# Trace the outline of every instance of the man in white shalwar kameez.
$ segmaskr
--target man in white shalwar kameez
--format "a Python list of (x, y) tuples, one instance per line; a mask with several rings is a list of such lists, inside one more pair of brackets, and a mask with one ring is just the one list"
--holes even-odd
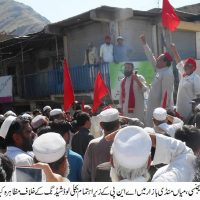
[[(176, 117), (170, 116), (172, 115), (167, 115), (167, 111), (165, 109), (161, 108), (156, 108), (153, 113), (154, 132), (158, 133), (166, 135), (168, 135), (174, 138), (175, 134), (177, 130), (182, 128), (184, 124), (182, 120)], [(170, 122), (171, 124), (168, 123)]]
[(173, 138), (161, 135), (162, 134), (149, 134), (139, 127), (133, 126), (129, 126), (121, 129), (116, 135), (113, 142), (111, 149), (111, 163), (112, 165), (110, 174), (112, 181), (129, 182), (144, 182), (148, 181), (148, 169), (151, 164), (151, 148), (154, 147), (155, 149), (155, 153), (153, 161), (154, 165), (163, 163), (167, 165), (158, 169), (151, 181), (154, 182), (190, 182), (193, 180), (195, 172), (194, 167), (195, 158), (193, 151), (189, 148), (182, 142)]
[(166, 52), (162, 54), (156, 59), (147, 43), (144, 35), (141, 35), (140, 38), (142, 42), (144, 49), (146, 55), (148, 59), (152, 64), (155, 69), (155, 76), (153, 82), (152, 82), (147, 105), (146, 122), (146, 126), (151, 127), (153, 126), (152, 115), (155, 108), (159, 107), (163, 107), (167, 109), (173, 110), (173, 104), (174, 106), (173, 97), (174, 81), (174, 77), (173, 72), (171, 67), (172, 58), (169, 53)]
[(177, 108), (177, 112), (180, 113), (181, 117), (183, 117), (184, 121), (187, 123), (192, 113), (192, 106), (191, 101), (196, 98), (199, 98), (200, 94), (200, 77), (199, 75), (195, 73), (196, 67), (197, 67), (196, 62), (193, 58), (189, 58), (184, 61), (181, 61), (181, 59), (176, 49), (176, 48), (175, 44), (171, 44), (171, 48), (175, 58), (175, 60), (177, 64), (177, 68), (179, 72), (179, 78), (180, 80), (178, 90), (176, 108)]
[(121, 111), (123, 115), (132, 118), (137, 118), (143, 122), (144, 122), (144, 93), (147, 89), (146, 82), (143, 76), (142, 75), (138, 75), (133, 71), (134, 67), (133, 63), (125, 63), (124, 66), (124, 73), (125, 77), (121, 80), (120, 87), (120, 98), (119, 102)]

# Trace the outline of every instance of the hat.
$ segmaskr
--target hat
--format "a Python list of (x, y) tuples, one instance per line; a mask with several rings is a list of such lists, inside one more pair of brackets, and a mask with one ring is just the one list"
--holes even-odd
[(4, 121), (0, 129), (0, 136), (5, 139), (9, 130), (10, 127), (12, 123), (16, 118), (17, 117), (12, 116), (8, 116)]
[(199, 110), (200, 110), (200, 104), (198, 104), (195, 108)]
[(91, 106), (87, 105), (84, 105), (84, 109), (92, 109)]
[(165, 52), (164, 55), (167, 59), (168, 61), (172, 62), (173, 60), (172, 56), (167, 52)]
[(11, 110), (7, 111), (4, 115), (4, 117), (13, 116), (17, 117), (17, 115), (12, 111)]
[(145, 129), (135, 126), (131, 126), (123, 128), (116, 134), (113, 144), (112, 143), (111, 153), (119, 165), (120, 165), (125, 168), (130, 169), (137, 169), (141, 167), (146, 163), (151, 152), (151, 148), (152, 144), (150, 136), (143, 130)]
[(119, 36), (118, 35), (117, 40), (120, 39), (124, 40), (125, 39), (121, 36)]
[(49, 106), (45, 106), (44, 108), (43, 106), (43, 112), (45, 112), (47, 110), (51, 110), (53, 109)]
[(63, 113), (64, 112), (60, 109), (54, 109), (50, 111), (50, 116), (53, 116), (58, 115)]
[(103, 111), (98, 115), (100, 120), (100, 122), (111, 122), (115, 121), (119, 119), (119, 113), (117, 109), (113, 108), (108, 108), (110, 109), (107, 109)]
[(33, 118), (30, 114), (26, 113), (25, 113), (21, 116), (27, 118), (31, 118), (32, 119)]
[(154, 129), (150, 127), (146, 127), (145, 126), (144, 131), (150, 134), (155, 134), (156, 133)]
[(52, 132), (51, 132), (44, 134), (35, 139), (35, 140), (32, 146), (33, 148), (33, 152), (37, 160), (41, 162), (48, 163), (52, 163), (58, 160), (65, 154), (66, 150), (66, 143), (65, 141), (60, 134)]
[(153, 118), (159, 121), (163, 121), (166, 120), (167, 116), (167, 112), (164, 108), (158, 107), (160, 108), (156, 108), (153, 113)]
[(190, 57), (185, 60), (185, 64), (191, 64), (193, 67), (193, 71), (195, 71), (197, 67), (197, 65), (195, 59), (194, 59)]
[(43, 125), (47, 123), (47, 121), (46, 117), (41, 115), (37, 115), (37, 116), (33, 118), (31, 122), (31, 126), (35, 129), (36, 129)]

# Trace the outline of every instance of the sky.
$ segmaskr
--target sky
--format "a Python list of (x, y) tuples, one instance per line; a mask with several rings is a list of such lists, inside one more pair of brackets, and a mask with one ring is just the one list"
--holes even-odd
[[(137, 10), (148, 10), (154, 8), (162, 7), (162, 0), (108, 0), (15, 0), (17, 1), (25, 4), (31, 7), (37, 12), (48, 19), (51, 22), (57, 22), (93, 9), (99, 7), (103, 5), (115, 7), (127, 8), (131, 8)], [(200, 3), (200, 0), (169, 0), (173, 7), (177, 8), (183, 6), (193, 4)]]

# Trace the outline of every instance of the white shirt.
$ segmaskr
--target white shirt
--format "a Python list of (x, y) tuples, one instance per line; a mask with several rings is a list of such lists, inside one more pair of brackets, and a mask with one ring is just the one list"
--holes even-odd
[(92, 47), (92, 49), (90, 49), (87, 53), (87, 49), (85, 53), (84, 65), (87, 64), (93, 64), (97, 63), (98, 59), (98, 56), (96, 47)]
[(120, 97), (119, 102), (120, 108), (122, 108), (123, 115), (132, 118), (136, 118), (140, 119), (140, 121), (144, 122), (144, 93), (147, 89), (146, 82), (143, 76), (141, 75), (137, 75), (139, 80), (142, 84), (143, 86), (142, 88), (138, 85), (136, 81), (133, 81), (133, 88), (135, 99), (135, 106), (133, 114), (128, 112), (129, 99), (129, 95), (131, 83), (132, 76), (127, 77), (126, 80), (124, 90), (125, 88), (125, 98), (123, 104), (122, 101), (122, 83), (125, 78), (122, 79), (120, 85)]
[[(182, 142), (173, 138), (164, 136), (160, 134), (156, 134), (156, 149), (153, 162), (154, 165), (160, 164), (162, 163), (167, 165), (158, 169), (156, 173), (154, 175), (151, 182), (190, 182), (193, 180), (195, 173), (194, 167), (194, 163), (196, 158), (193, 153), (192, 149), (189, 148)], [(144, 177), (140, 176), (133, 180), (124, 179), (119, 182), (145, 182), (147, 181)]]
[(145, 51), (145, 53), (148, 59), (152, 64), (152, 65), (155, 69), (155, 74), (153, 82), (152, 82), (150, 91), (147, 104), (146, 127), (147, 126), (152, 128), (153, 124), (152, 118), (154, 109), (158, 107), (162, 107), (165, 96), (167, 93), (167, 97), (166, 108), (169, 109), (173, 109), (174, 104), (173, 99), (174, 79), (173, 70), (172, 72), (172, 67), (168, 67), (162, 68), (160, 69), (156, 68), (156, 59), (147, 43), (146, 45), (143, 46)]
[(100, 120), (98, 116), (92, 116), (91, 119), (91, 126), (90, 131), (91, 133), (94, 137), (95, 138), (102, 136), (102, 130), (100, 126)]
[(8, 146), (7, 148), (6, 155), (11, 159), (12, 159), (16, 167), (17, 166), (31, 166), (33, 163), (33, 158), (31, 154), (30, 152), (30, 154), (16, 147), (12, 146)]
[(195, 172), (194, 167), (195, 158), (193, 151), (189, 148), (182, 142), (173, 138), (164, 136), (160, 134), (156, 134), (156, 149), (153, 162), (154, 164), (155, 165), (163, 163), (164, 164), (169, 164), (166, 166), (162, 167), (159, 169), (157, 171), (154, 175), (152, 179), (152, 182), (190, 182), (193, 180)]
[(105, 62), (109, 62), (109, 63), (113, 62), (113, 46), (112, 44), (108, 45), (105, 43), (101, 45), (100, 50), (100, 56), (103, 60)]
[(197, 97), (197, 95), (200, 95), (200, 77), (194, 71), (191, 75), (183, 77), (184, 71), (184, 63), (182, 60), (181, 62), (176, 65), (178, 66), (176, 66), (179, 72), (180, 81), (179, 84), (177, 98), (177, 112), (187, 121), (190, 117), (192, 113), (192, 104), (189, 102), (191, 101)]
[[(176, 136), (175, 135), (176, 130), (182, 128), (183, 124), (184, 124), (182, 120), (176, 117), (174, 117), (173, 122), (174, 123), (170, 125), (166, 123), (163, 123), (158, 126), (159, 128), (172, 137)], [(163, 132), (159, 132), (159, 130), (155, 128), (155, 131), (158, 133), (163, 133)]]

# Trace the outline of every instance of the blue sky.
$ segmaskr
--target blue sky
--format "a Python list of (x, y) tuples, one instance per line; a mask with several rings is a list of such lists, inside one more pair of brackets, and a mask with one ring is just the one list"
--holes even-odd
[[(30, 6), (36, 11), (48, 19), (52, 22), (55, 22), (63, 20), (76, 15), (97, 7), (104, 5), (111, 6), (115, 7), (130, 8), (137, 10), (147, 10), (153, 8), (158, 7), (158, 1), (159, 3), (159, 7), (163, 6), (162, 5), (162, 0), (108, 0), (15, 0), (17, 1), (25, 4)], [(172, 5), (176, 8), (176, 7), (180, 7), (186, 5), (194, 4), (196, 3), (200, 3), (200, 0), (169, 0)]]

